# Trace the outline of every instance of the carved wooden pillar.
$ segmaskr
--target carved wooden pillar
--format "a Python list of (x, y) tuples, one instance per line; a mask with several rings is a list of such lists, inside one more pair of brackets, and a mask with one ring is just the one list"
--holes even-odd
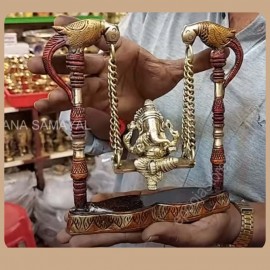
[(74, 198), (74, 202), (76, 210), (83, 210), (87, 205), (87, 192), (86, 183), (88, 172), (84, 151), (85, 143), (85, 108), (82, 107), (82, 88), (84, 84), (84, 58), (83, 49), (79, 49), (75, 50), (70, 49), (70, 52), (67, 56), (66, 60), (67, 66), (70, 71), (70, 85), (72, 89), (73, 104), (70, 117), (71, 121), (72, 137), (73, 159), (72, 161), (71, 176), (73, 180)]
[(225, 110), (224, 103), (224, 76), (225, 76), (223, 68), (226, 63), (226, 57), (224, 49), (214, 50), (211, 53), (210, 59), (212, 66), (214, 69), (212, 75), (212, 80), (215, 84), (215, 92), (214, 101), (212, 109), (213, 115), (213, 135), (214, 139), (211, 158), (212, 168), (212, 185), (214, 190), (223, 190), (224, 172), (224, 165), (226, 161), (225, 156), (223, 144), (223, 140), (224, 132), (223, 130), (224, 126), (224, 114)]

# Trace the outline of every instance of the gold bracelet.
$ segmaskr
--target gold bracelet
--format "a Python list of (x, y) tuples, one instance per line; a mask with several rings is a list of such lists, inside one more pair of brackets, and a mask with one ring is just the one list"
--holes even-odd
[(231, 246), (234, 247), (248, 247), (252, 239), (254, 231), (254, 215), (253, 217), (254, 212), (253, 208), (246, 202), (242, 201), (240, 202), (232, 202), (232, 203), (240, 213), (241, 215), (241, 228), (240, 232), (238, 236)]

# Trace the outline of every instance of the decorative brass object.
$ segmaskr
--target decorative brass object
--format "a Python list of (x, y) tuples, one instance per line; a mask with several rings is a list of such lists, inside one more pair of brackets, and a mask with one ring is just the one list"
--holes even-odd
[[(128, 132), (124, 136), (123, 141), (128, 151), (133, 154), (138, 155), (138, 159), (134, 160), (134, 165), (137, 171), (141, 173), (145, 177), (147, 184), (149, 190), (157, 190), (157, 184), (162, 178), (164, 172), (177, 168), (178, 158), (167, 157), (171, 152), (176, 150), (176, 145), (178, 141), (179, 135), (178, 131), (173, 130), (173, 126), (169, 120), (164, 121), (163, 117), (156, 109), (153, 102), (150, 100), (146, 100), (143, 108), (139, 109), (134, 116), (134, 120), (128, 126)], [(131, 140), (132, 136), (135, 131), (139, 133), (138, 137), (133, 145), (131, 145)], [(171, 141), (165, 136), (165, 129), (168, 130), (172, 137)]]
[[(102, 35), (104, 36), (106, 41), (113, 46), (117, 41), (119, 37), (119, 32), (117, 26), (109, 24), (103, 21), (89, 20), (83, 20), (72, 23), (67, 26), (55, 26), (54, 29), (56, 30), (57, 34), (50, 39), (44, 49), (43, 60), (45, 69), (51, 78), (61, 87), (65, 90), (73, 106), (71, 112), (72, 142), (73, 153), (73, 158), (71, 171), (71, 175), (73, 179), (74, 191), (74, 198), (75, 208), (80, 211), (85, 211), (87, 202), (86, 193), (86, 181), (88, 174), (87, 166), (84, 152), (85, 144), (85, 110), (82, 106), (82, 89), (84, 82), (84, 48), (92, 45), (99, 40)], [(67, 47), (68, 51), (66, 63), (70, 71), (70, 85), (67, 84), (55, 71), (51, 63), (53, 54), (62, 47)]]
[[(214, 83), (214, 91), (215, 95), (214, 99), (212, 113), (213, 111), (213, 125), (214, 129), (213, 134), (213, 146), (211, 159), (212, 167), (212, 176), (213, 188), (216, 190), (223, 190), (224, 175), (225, 153), (224, 155), (223, 141), (224, 133), (223, 129), (224, 125), (224, 110), (225, 112), (224, 99), (225, 89), (229, 83), (237, 74), (242, 64), (243, 58), (243, 53), (241, 45), (235, 37), (236, 30), (230, 28), (226, 28), (217, 24), (209, 22), (199, 22), (185, 27), (182, 33), (183, 42), (189, 47), (192, 45), (197, 36), (208, 46), (213, 49), (211, 53), (210, 60), (214, 69), (212, 75), (212, 80)], [(223, 68), (226, 64), (225, 47), (231, 48), (235, 54), (235, 63), (226, 78), (224, 72)]]
[[(187, 46), (191, 46), (194, 42), (197, 36), (200, 38), (203, 43), (217, 52), (219, 51), (223, 51), (226, 46), (232, 49), (236, 55), (235, 64), (223, 84), (224, 90), (229, 83), (235, 76), (239, 70), (242, 64), (243, 58), (243, 52), (241, 46), (239, 42), (235, 37), (236, 31), (231, 28), (227, 28), (217, 24), (211, 22), (205, 21), (206, 22), (201, 22), (189, 25), (185, 27), (182, 33), (182, 40)], [(222, 79), (221, 77), (219, 83)]]
[(32, 130), (25, 125), (22, 125), (17, 128), (12, 130), (9, 129), (5, 129), (4, 134), (4, 150), (5, 162), (9, 162), (14, 160), (15, 159), (21, 159), (19, 160), (30, 158), (31, 155), (32, 157)]
[(68, 173), (69, 169), (68, 166), (67, 166), (60, 164), (56, 164), (58, 165), (54, 165), (52, 168), (53, 173), (56, 175), (63, 175), (67, 173)]
[(62, 152), (67, 150), (68, 149), (66, 143), (66, 135), (62, 129), (60, 128), (59, 127), (56, 131), (56, 137), (53, 141), (56, 152)]
[(5, 162), (9, 162), (14, 160), (15, 153), (14, 152), (14, 135), (12, 131), (5, 129), (4, 132), (4, 156)]
[[(99, 202), (93, 203), (89, 202), (88, 207), (89, 211), (84, 213), (75, 212), (71, 210), (69, 214), (67, 226), (69, 233), (73, 235), (80, 234), (88, 234), (110, 232), (129, 232), (142, 230), (153, 223), (163, 221), (170, 222), (189, 223), (210, 215), (224, 211), (228, 208), (230, 202), (228, 193), (224, 192), (213, 194), (209, 188), (174, 188), (176, 189), (165, 190), (157, 192), (152, 192), (148, 194), (137, 194), (126, 196), (121, 196)], [(206, 196), (198, 200), (191, 200), (187, 199), (202, 191), (206, 192)]]
[[(66, 91), (73, 106), (71, 112), (73, 159), (71, 173), (74, 185), (74, 197), (75, 207), (70, 210), (67, 226), (67, 231), (72, 234), (85, 234), (101, 232), (117, 232), (142, 230), (153, 222), (161, 221), (178, 222), (191, 222), (211, 214), (224, 211), (230, 207), (229, 194), (223, 190), (223, 170), (225, 159), (223, 144), (224, 108), (223, 100), (225, 88), (239, 70), (243, 59), (243, 54), (241, 46), (235, 36), (235, 31), (209, 22), (201, 22), (186, 26), (182, 34), (183, 41), (186, 45), (184, 72), (182, 127), (181, 134), (174, 129), (170, 121), (164, 118), (156, 109), (152, 100), (146, 100), (144, 106), (136, 112), (134, 119), (128, 126), (122, 142), (120, 131), (120, 126), (118, 112), (116, 54), (114, 45), (120, 36), (117, 26), (102, 22), (90, 20), (81, 20), (66, 26), (54, 26), (57, 34), (50, 39), (45, 48), (43, 58), (44, 65), (48, 73), (57, 84)], [(108, 64), (108, 93), (111, 117), (110, 126), (110, 140), (113, 151), (113, 166), (116, 173), (125, 173), (135, 171), (140, 172), (146, 179), (149, 194), (143, 194), (121, 196), (97, 203), (87, 203), (86, 194), (86, 179), (88, 174), (84, 152), (85, 142), (85, 111), (82, 105), (82, 96), (81, 89), (84, 83), (84, 48), (93, 45), (103, 35), (110, 46), (110, 58)], [(195, 100), (193, 70), (193, 56), (192, 45), (197, 35), (208, 46), (213, 49), (210, 58), (213, 68), (212, 80), (215, 87), (215, 95), (213, 107), (213, 148), (211, 160), (213, 171), (213, 186), (203, 188), (205, 196), (198, 196), (194, 202), (194, 193), (198, 192), (201, 188), (179, 188), (163, 191), (155, 191), (164, 173), (172, 169), (185, 168), (192, 168), (195, 164), (196, 135), (195, 128)], [(60, 48), (65, 46), (69, 48), (66, 60), (67, 66), (70, 70), (70, 85), (66, 84), (56, 73), (51, 63), (53, 54)], [(235, 64), (226, 79), (223, 68), (226, 63), (225, 47), (231, 48), (236, 54)], [(131, 160), (122, 159), (125, 145), (125, 150), (138, 157)], [(171, 152), (176, 151), (179, 142), (182, 151), (178, 155), (170, 156)]]
[[(4, 62), (4, 84), (7, 90), (12, 94), (28, 94), (47, 91), (51, 91), (56, 85), (49, 77), (48, 75), (41, 75), (33, 74), (29, 71), (27, 66), (27, 62), (32, 56), (30, 53), (29, 55), (19, 56), (20, 57), (15, 56), (5, 57)], [(65, 76), (63, 76), (65, 80)]]
[(25, 126), (22, 126), (16, 130), (15, 133), (15, 139), (17, 143), (18, 150), (21, 157), (31, 153), (32, 132), (31, 129)]
[(39, 132), (40, 136), (42, 151), (43, 155), (45, 153), (50, 153), (54, 152), (54, 146), (53, 141), (54, 133), (55, 133), (52, 125), (52, 121), (49, 116), (45, 115), (42, 115), (39, 120), (40, 124), (40, 128)]
[[(117, 85), (117, 71), (114, 47), (111, 45), (110, 57), (108, 69), (109, 70), (108, 79), (108, 90), (111, 114), (110, 139), (113, 150), (113, 164), (115, 173), (121, 173), (137, 171), (143, 174), (147, 181), (148, 190), (156, 190), (158, 182), (162, 179), (163, 173), (176, 168), (192, 168), (195, 164), (195, 118), (194, 109), (195, 105), (194, 100), (193, 71), (192, 61), (193, 57), (191, 47), (188, 47), (186, 54), (184, 77), (185, 75), (184, 92), (183, 97), (184, 101), (182, 123), (182, 156), (177, 158), (168, 157), (168, 154), (174, 150), (179, 136), (178, 132), (173, 130), (172, 125), (169, 120), (164, 121), (162, 115), (155, 110), (153, 103), (149, 100), (146, 101), (144, 108), (138, 110), (134, 117), (134, 121), (129, 124), (128, 128), (130, 131), (124, 137), (124, 142), (127, 149), (132, 153), (141, 156), (137, 159), (129, 160), (122, 160), (123, 148), (120, 136), (120, 129), (118, 112)], [(136, 128), (139, 132), (138, 144), (133, 148), (130, 144), (130, 140), (132, 135), (132, 131)], [(172, 143), (165, 138), (164, 129), (166, 126), (173, 137)], [(137, 148), (144, 147), (143, 151)], [(152, 151), (156, 151), (155, 155)]]

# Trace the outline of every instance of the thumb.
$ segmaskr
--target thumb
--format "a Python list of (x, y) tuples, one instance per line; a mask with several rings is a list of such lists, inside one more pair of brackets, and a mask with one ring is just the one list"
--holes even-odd
[(170, 222), (156, 222), (158, 223), (154, 223), (145, 229), (142, 233), (142, 240), (146, 242), (154, 242), (161, 243), (174, 246), (188, 246), (191, 241), (192, 233), (192, 228), (187, 229), (187, 225)]

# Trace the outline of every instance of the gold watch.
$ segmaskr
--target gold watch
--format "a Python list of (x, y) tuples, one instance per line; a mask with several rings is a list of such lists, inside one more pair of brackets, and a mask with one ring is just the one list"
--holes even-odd
[(254, 231), (254, 215), (253, 217), (254, 212), (253, 208), (246, 202), (244, 201), (240, 201), (242, 202), (232, 202), (232, 203), (240, 213), (241, 215), (241, 228), (240, 232), (238, 236), (231, 246), (234, 247), (248, 247), (252, 239)]

